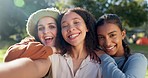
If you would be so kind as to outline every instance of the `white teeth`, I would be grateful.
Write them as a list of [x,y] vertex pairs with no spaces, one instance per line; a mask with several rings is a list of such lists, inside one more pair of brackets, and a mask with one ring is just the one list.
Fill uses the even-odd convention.
[[71,38],[73,38],[79,35],[80,34],[74,34],[69,36]]
[[51,37],[45,37],[45,39],[50,39],[54,37],[49,36]]
[[113,46],[108,48],[106,49],[113,49],[115,47]]

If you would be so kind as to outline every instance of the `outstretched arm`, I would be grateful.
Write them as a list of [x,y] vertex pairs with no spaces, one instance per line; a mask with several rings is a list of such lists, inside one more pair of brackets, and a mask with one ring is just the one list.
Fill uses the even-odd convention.
[[14,78],[40,78],[44,76],[45,76],[48,71],[51,64],[49,60],[50,59],[42,59],[34,60],[34,61],[28,58],[19,58],[21,59],[17,59],[9,62],[3,63],[0,64],[0,78],[11,78],[9,77]]

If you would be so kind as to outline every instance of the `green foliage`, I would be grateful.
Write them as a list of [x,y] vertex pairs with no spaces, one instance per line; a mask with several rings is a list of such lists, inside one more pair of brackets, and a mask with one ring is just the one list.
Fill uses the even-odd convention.
[[1,10],[0,15],[0,39],[2,38],[3,40],[8,39],[11,37],[9,36],[15,35],[19,33],[22,37],[25,37],[26,35],[26,21],[30,14],[37,10],[42,9],[40,8],[56,7],[61,10],[72,7],[76,6],[78,7],[82,7],[90,11],[95,17],[95,18],[99,18],[102,15],[106,13],[114,13],[118,14],[121,18],[124,26],[135,27],[137,27],[143,25],[144,23],[147,24],[146,22],[148,22],[148,4],[142,0],[138,1],[140,0],[22,0],[23,2],[23,6],[19,7],[16,5],[15,1],[19,1],[20,3],[20,0],[0,0],[1,5],[0,10]]
[[1,39],[6,40],[7,38],[8,40],[10,36],[14,34],[19,33],[21,34],[24,29],[25,31],[25,23],[26,23],[25,21],[27,17],[26,16],[22,11],[22,10],[19,9],[13,5],[13,0],[3,0],[3,1],[1,0],[0,3],[1,3],[1,7],[2,7],[4,8],[0,8],[1,11],[0,16],[1,14],[0,19],[0,33]]
[[146,74],[145,78],[148,78],[148,68]]
[[4,55],[6,51],[6,49],[1,50],[0,48],[0,62],[3,62]]
[[140,45],[130,44],[130,49],[131,47],[132,52],[138,52],[143,53],[148,59],[148,53],[147,50],[148,52],[148,47],[147,49],[148,45],[144,45],[142,46]]
[[1,44],[0,45],[0,62],[4,61],[3,60],[4,55],[9,46],[10,46],[16,43],[16,42],[12,40],[6,41],[8,40],[3,41],[5,40],[0,40]]
[[148,22],[148,5],[145,1],[144,3],[144,0],[139,1],[131,0],[74,0],[73,3],[75,6],[80,7],[86,8],[88,10],[93,14],[94,14],[95,17],[98,18],[102,15],[106,13],[114,13],[120,16],[122,20],[124,26],[134,27],[138,27],[142,25],[146,22]]
[[[18,33],[23,37],[25,37],[26,33],[26,22],[28,21],[26,21],[31,14],[36,11],[43,8],[54,7],[56,7],[60,9],[63,8],[61,7],[65,8],[65,6],[70,6],[68,5],[64,5],[67,4],[63,1],[53,0],[55,1],[49,0],[0,0],[0,6],[1,4],[0,11],[1,11],[0,14],[0,39],[5,40],[5,39],[9,39],[11,35],[17,35]],[[21,4],[22,6],[19,5]]]
[[99,1],[91,0],[73,0],[72,2],[74,6],[78,7],[82,7],[86,9],[92,13],[96,18],[99,18],[103,13],[105,6],[105,4],[107,0],[101,0],[103,1],[100,0],[100,3]]
[[117,5],[116,6],[114,2],[114,4],[110,4],[112,5],[109,7],[107,12],[110,13],[114,13],[118,14],[121,18],[124,24],[124,26],[134,27],[138,27],[142,25],[144,22],[148,21],[148,18],[145,16],[148,16],[148,10],[145,10],[147,8],[148,9],[148,7],[144,6],[147,4],[145,3],[142,5],[138,4],[138,2],[134,1],[130,1],[130,2],[127,0],[125,0],[121,2]]
[[16,41],[12,40],[0,40],[1,44],[0,45],[0,49],[6,49],[10,46],[16,43]]

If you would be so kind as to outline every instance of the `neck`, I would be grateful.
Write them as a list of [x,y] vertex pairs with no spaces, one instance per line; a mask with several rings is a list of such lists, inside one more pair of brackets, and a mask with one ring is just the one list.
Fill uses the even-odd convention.
[[79,47],[75,48],[77,47],[73,48],[72,49],[72,53],[70,54],[73,59],[85,59],[86,58],[88,54],[85,48],[81,47],[83,48],[77,48]]
[[116,52],[118,53],[114,56],[119,57],[124,56],[125,50],[124,52],[124,47],[123,46]]

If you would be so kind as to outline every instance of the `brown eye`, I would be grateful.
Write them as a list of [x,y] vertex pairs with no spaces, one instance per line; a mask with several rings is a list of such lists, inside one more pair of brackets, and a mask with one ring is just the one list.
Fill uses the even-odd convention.
[[100,40],[105,38],[102,36],[98,36],[99,41]]
[[74,24],[78,24],[80,22],[77,21],[75,22],[74,23]]
[[69,26],[67,25],[62,25],[62,28],[67,28]]
[[45,27],[38,27],[38,31],[42,31],[44,28]]
[[80,20],[78,19],[74,19],[73,24],[77,26],[80,22]]
[[64,23],[63,23],[61,27],[63,28],[67,28],[68,26],[68,24]]
[[111,38],[116,37],[116,34],[111,34],[110,36]]
[[57,27],[53,25],[50,25],[49,28],[52,29],[53,29]]

